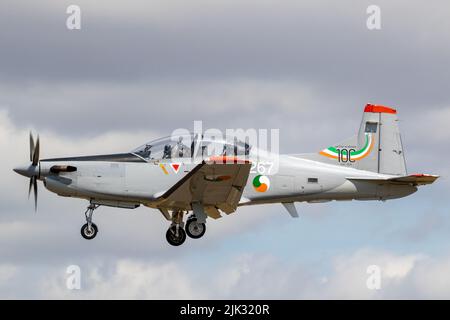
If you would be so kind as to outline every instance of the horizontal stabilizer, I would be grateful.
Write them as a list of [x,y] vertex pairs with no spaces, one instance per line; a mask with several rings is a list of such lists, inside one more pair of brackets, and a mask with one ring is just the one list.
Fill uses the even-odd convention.
[[348,177],[347,180],[354,180],[370,182],[379,183],[403,184],[422,185],[431,184],[440,177],[438,175],[424,174],[412,174],[414,175],[401,176],[389,178],[385,179],[386,178],[377,178],[355,177]]
[[414,175],[402,176],[403,177],[390,178],[389,180],[393,182],[400,183],[411,183],[415,185],[422,185],[431,184],[440,177],[438,175],[424,174],[412,174]]

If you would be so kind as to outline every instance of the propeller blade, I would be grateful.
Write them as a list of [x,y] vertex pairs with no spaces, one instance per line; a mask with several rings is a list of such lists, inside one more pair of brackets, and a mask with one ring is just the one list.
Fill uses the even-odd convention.
[[30,198],[31,191],[33,186],[33,182],[34,176],[30,178],[29,184],[28,199]]
[[32,161],[32,165],[34,166],[38,165],[39,160],[40,148],[40,142],[39,135],[38,135],[36,144],[34,152]]
[[[37,136],[37,140],[35,144],[35,142],[32,134],[30,131],[29,141],[30,139],[30,162],[31,160],[33,166],[37,166],[39,162],[40,152],[40,142],[39,135]],[[34,199],[35,212],[37,211],[38,193],[38,186],[37,182],[38,178],[35,174],[34,176],[30,177],[28,194],[28,198],[30,198],[32,189],[33,189]]]
[[35,145],[33,137],[31,131],[30,134],[30,160],[32,163],[34,154],[35,149]]
[[38,188],[37,179],[35,176],[33,180],[34,196],[35,212],[37,212],[38,195]]

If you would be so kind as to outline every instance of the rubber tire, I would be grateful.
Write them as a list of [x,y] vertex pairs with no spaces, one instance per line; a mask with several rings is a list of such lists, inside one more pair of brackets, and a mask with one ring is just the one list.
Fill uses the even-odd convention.
[[180,227],[179,227],[178,231],[179,235],[178,237],[175,237],[176,230],[176,226],[172,226],[167,230],[166,235],[166,239],[170,245],[175,246],[179,246],[183,244],[185,242],[186,238],[186,233],[184,229]]
[[197,220],[196,218],[192,218],[188,220],[186,224],[186,232],[189,237],[193,239],[197,239],[202,238],[206,231],[206,225],[207,224],[203,223],[198,224],[201,225],[203,229],[201,233],[197,235],[192,234],[190,229],[192,228],[194,224],[197,224]]
[[93,232],[91,235],[87,234],[88,225],[87,223],[83,225],[81,229],[81,234],[83,238],[87,240],[91,240],[95,238],[98,232],[98,227],[93,223],[92,222],[91,226],[93,230]]

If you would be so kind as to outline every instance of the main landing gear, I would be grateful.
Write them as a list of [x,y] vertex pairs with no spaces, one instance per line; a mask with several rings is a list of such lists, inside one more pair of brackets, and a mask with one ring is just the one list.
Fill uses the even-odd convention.
[[184,230],[184,224],[183,219],[184,211],[178,210],[180,211],[174,211],[172,214],[172,223],[166,233],[166,238],[169,243],[173,246],[179,246],[183,244],[185,242],[186,238],[186,233]]
[[194,239],[199,239],[204,235],[206,231],[206,227],[205,223],[199,223],[195,215],[191,215],[187,220],[185,228],[184,227],[183,217],[185,212],[180,210],[181,211],[174,211],[172,214],[172,223],[166,233],[166,238],[169,243],[173,246],[179,246],[183,244],[186,239],[186,235]]
[[197,218],[193,215],[188,218],[186,225],[186,232],[189,237],[193,239],[197,239],[202,238],[206,231],[206,224],[204,223],[199,223]]
[[92,222],[92,218],[94,211],[94,210],[98,209],[99,205],[90,204],[87,209],[85,213],[86,221],[87,223],[82,226],[81,230],[81,234],[83,238],[87,240],[91,240],[95,238],[98,232],[98,227]]

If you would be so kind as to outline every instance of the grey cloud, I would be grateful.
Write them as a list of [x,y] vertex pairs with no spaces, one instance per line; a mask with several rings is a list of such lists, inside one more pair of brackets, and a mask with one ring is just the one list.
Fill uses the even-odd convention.
[[[13,120],[21,126],[52,130],[67,136],[79,135],[92,136],[114,128],[121,130],[151,130],[162,135],[168,134],[174,129],[192,124],[192,120],[203,120],[208,127],[244,127],[283,128],[285,135],[300,143],[304,152],[333,142],[326,137],[333,136],[332,125],[350,129],[342,135],[353,135],[360,118],[359,113],[366,101],[397,106],[405,123],[404,132],[411,128],[411,116],[417,122],[424,112],[448,107],[449,64],[448,23],[444,13],[449,5],[443,1],[432,7],[424,3],[405,1],[379,1],[382,11],[382,31],[368,31],[365,26],[367,3],[340,2],[302,3],[287,1],[275,6],[269,1],[251,1],[246,3],[223,1],[213,6],[204,1],[166,3],[135,1],[123,6],[106,2],[81,1],[83,25],[81,32],[65,30],[65,9],[70,2],[39,1],[34,3],[11,1],[2,3],[5,9],[0,11],[2,51],[0,58],[0,106],[8,110]],[[299,148],[289,141],[283,147],[284,152],[298,152]],[[427,136],[412,140],[415,145]],[[321,132],[311,137],[310,132]]]
[[[9,289],[7,297],[20,297],[44,299],[53,298],[80,299],[157,299],[165,298],[180,299],[192,298],[215,299],[312,299],[316,298],[329,299],[420,299],[426,298],[445,299],[449,294],[449,278],[447,274],[449,263],[448,255],[433,259],[421,254],[397,254],[387,251],[380,251],[369,249],[361,249],[346,255],[340,255],[331,261],[314,263],[310,265],[296,262],[287,264],[271,255],[252,254],[234,255],[230,261],[216,268],[214,273],[204,273],[193,270],[187,274],[181,266],[191,266],[186,260],[170,259],[163,262],[145,261],[137,259],[119,259],[111,263],[92,261],[81,264],[82,290],[69,291],[66,286],[67,275],[65,271],[68,265],[59,264],[43,269],[33,265],[25,267],[16,267],[9,265],[0,265],[0,290]],[[375,264],[381,268],[381,290],[370,290],[366,284],[368,278],[367,267]]]
[[11,6],[17,10],[1,10],[9,19],[0,36],[3,46],[1,65],[3,82],[17,82],[21,84],[35,80],[78,82],[87,80],[125,83],[138,80],[157,81],[164,79],[178,79],[189,81],[193,79],[213,80],[236,78],[290,79],[313,86],[324,95],[352,94],[357,97],[412,107],[438,105],[448,101],[449,65],[448,22],[443,13],[449,4],[443,1],[431,7],[425,3],[405,1],[395,2],[381,1],[383,27],[381,31],[369,32],[365,26],[365,10],[369,2],[362,2],[355,6],[352,2],[327,2],[319,4],[300,4],[288,1],[275,6],[269,2],[236,3],[232,6],[221,3],[201,9],[205,2],[183,3],[152,14],[152,6],[165,7],[161,2],[146,6],[141,3],[142,11],[126,11],[120,16],[106,4],[95,5],[80,1],[84,14],[84,29],[71,33],[63,27],[65,3],[41,5],[25,3]]

